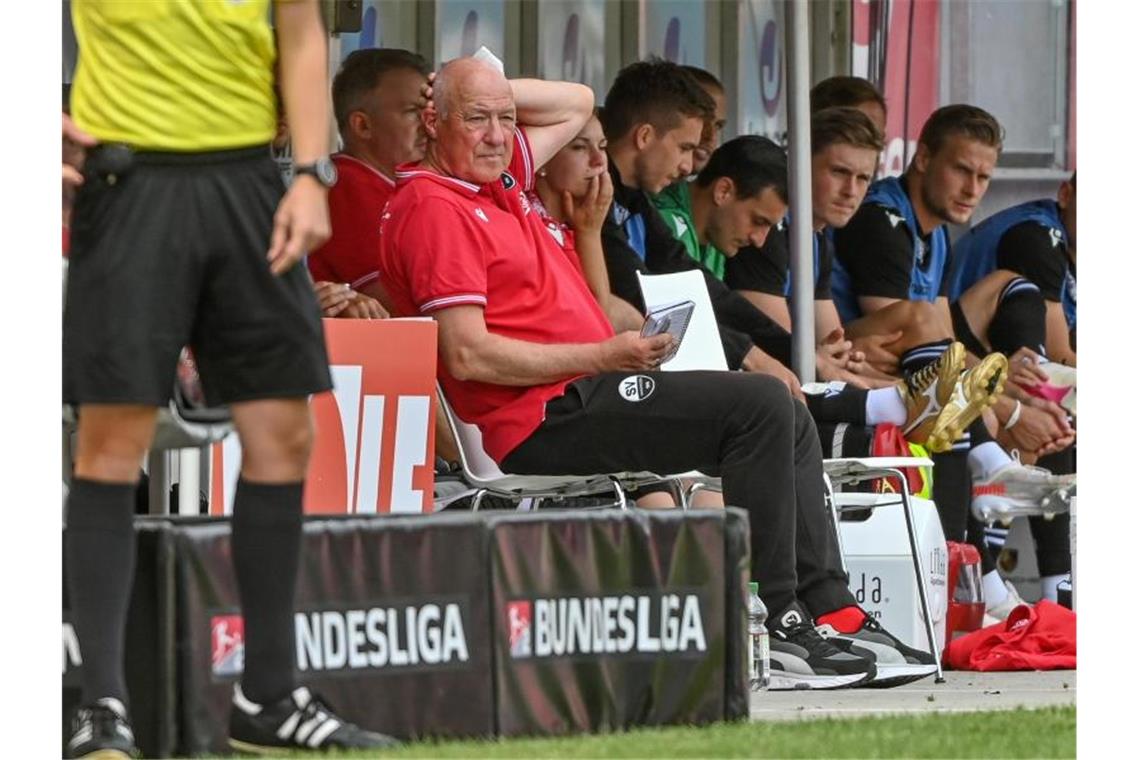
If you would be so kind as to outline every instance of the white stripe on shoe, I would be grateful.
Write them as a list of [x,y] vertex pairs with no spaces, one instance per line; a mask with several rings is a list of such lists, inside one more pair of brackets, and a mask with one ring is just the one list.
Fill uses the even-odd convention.
[[339,721],[330,717],[319,727],[312,733],[307,743],[310,747],[317,748],[332,733],[341,725]]

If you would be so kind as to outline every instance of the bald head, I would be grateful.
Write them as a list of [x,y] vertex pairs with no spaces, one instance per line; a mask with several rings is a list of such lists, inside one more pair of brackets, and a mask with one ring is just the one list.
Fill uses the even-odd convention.
[[471,57],[464,57],[451,60],[443,65],[437,74],[433,86],[433,102],[441,119],[445,119],[456,105],[457,98],[462,100],[468,97],[505,95],[511,98],[511,91],[509,83],[503,74],[490,63]]
[[425,163],[445,174],[470,182],[480,184],[496,180],[507,168],[511,159],[516,121],[515,105],[511,86],[502,73],[490,64],[473,58],[460,58],[449,62],[442,67],[433,84],[433,108],[423,112],[424,124],[429,140]]

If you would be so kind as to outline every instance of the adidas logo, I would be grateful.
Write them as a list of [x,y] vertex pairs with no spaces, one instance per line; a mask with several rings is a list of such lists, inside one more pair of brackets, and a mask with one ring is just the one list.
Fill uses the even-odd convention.
[[901,223],[905,221],[904,217],[893,214],[889,211],[887,211],[886,214],[889,222],[891,223],[892,227],[897,227]]

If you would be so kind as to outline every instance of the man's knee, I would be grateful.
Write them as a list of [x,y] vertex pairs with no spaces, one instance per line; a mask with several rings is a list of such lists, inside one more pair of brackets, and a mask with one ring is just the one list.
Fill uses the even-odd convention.
[[314,426],[307,404],[300,407],[262,408],[251,414],[235,414],[243,452],[242,472],[244,476],[263,482],[285,482],[303,479],[306,470],[314,438]]
[[151,443],[157,410],[149,407],[106,405],[82,406],[79,413],[74,475],[81,478],[113,483],[134,483],[138,481],[143,458]]
[[764,425],[781,424],[789,426],[795,425],[796,415],[793,398],[787,386],[776,377],[760,373],[733,373],[728,375],[739,387],[728,396],[741,419],[748,419]]

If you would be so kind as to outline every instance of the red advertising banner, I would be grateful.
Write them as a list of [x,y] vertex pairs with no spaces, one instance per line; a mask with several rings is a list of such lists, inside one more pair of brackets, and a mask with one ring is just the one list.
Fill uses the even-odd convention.
[[[326,319],[324,325],[334,389],[311,398],[316,430],[304,497],[304,512],[312,514],[427,512],[432,511],[437,334],[435,321],[419,319],[366,320]],[[213,447],[211,514],[227,514],[231,511],[233,491],[240,467],[240,448],[234,435]]]

